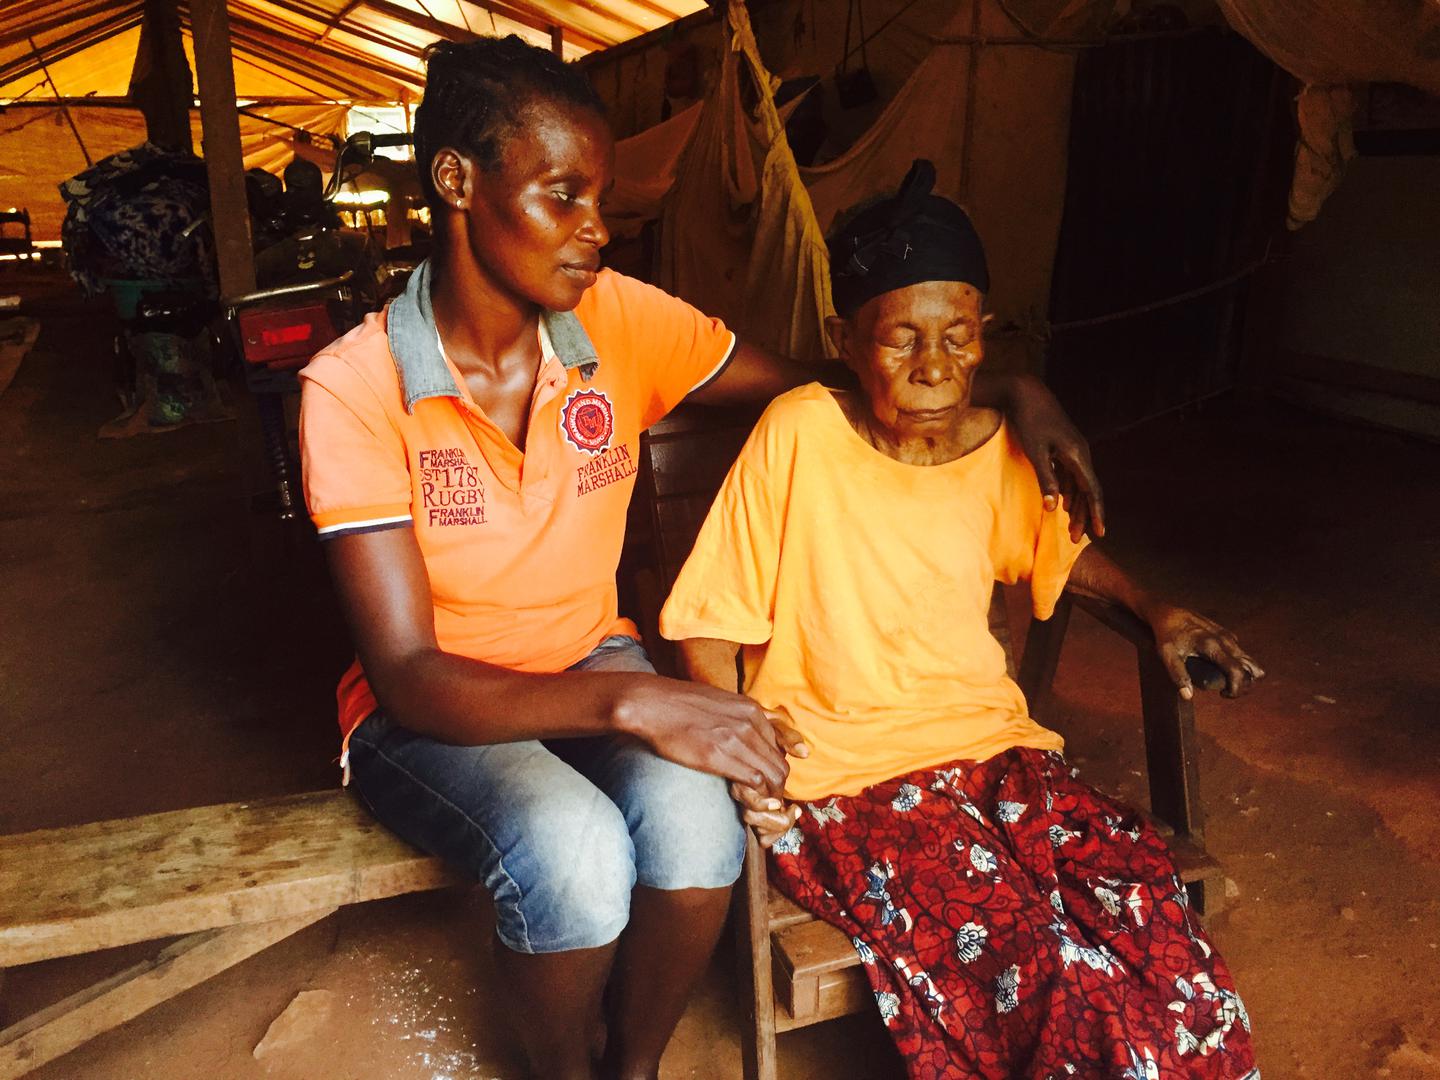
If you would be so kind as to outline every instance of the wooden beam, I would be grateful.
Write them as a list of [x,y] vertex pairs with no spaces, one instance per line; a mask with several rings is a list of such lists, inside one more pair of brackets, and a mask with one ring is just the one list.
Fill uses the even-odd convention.
[[565,30],[563,26],[555,25],[550,28],[551,50],[553,54],[563,60],[564,54],[564,38]]
[[[294,50],[297,57],[309,54],[351,67],[351,79],[369,73],[380,74],[393,83],[408,83],[417,86],[423,85],[423,76],[415,71],[394,66],[373,56],[350,49],[332,40],[317,44],[305,37],[278,31],[274,22],[264,22],[238,14],[232,16],[232,27],[247,31],[250,39],[270,39],[276,44]],[[393,46],[409,53],[409,47]]]
[[360,0],[350,0],[328,21],[323,31],[316,39],[317,43],[322,41],[357,7]]
[[[247,107],[334,107],[357,105],[384,107],[402,104],[404,99],[375,98],[362,100],[346,96],[343,100],[318,98],[312,95],[298,96],[279,96],[246,98]],[[90,108],[135,110],[135,106],[128,98],[112,96],[100,97],[84,97],[68,96],[62,99],[70,108]],[[6,110],[37,108],[49,110],[56,108],[57,102],[53,99],[29,99],[13,102],[5,106]]]
[[1378,394],[1440,407],[1440,379],[1432,375],[1386,368],[1342,359],[1289,350],[1280,350],[1277,368],[1283,374],[1343,388]]
[[[141,2],[136,2],[119,6],[105,0],[97,0],[89,6],[82,5],[65,9],[63,14],[33,22],[19,24],[16,29],[0,34],[0,48],[17,44],[29,37],[40,37],[55,30],[74,26],[79,21],[99,15],[106,15],[105,24],[133,18],[137,23],[141,15]],[[101,24],[97,22],[81,28],[76,33],[87,33]],[[44,49],[48,54],[58,42],[49,42],[44,45]]]
[[[46,44],[43,51],[51,63],[56,63],[95,44],[111,34],[122,33],[141,23],[141,13],[128,11],[119,13],[115,18],[91,24],[71,34]],[[35,54],[31,52],[18,57],[10,63],[0,67],[0,83],[5,83],[41,71],[41,66]]]
[[[629,40],[608,46],[577,61],[578,66],[590,68],[602,60],[618,60],[670,40],[675,34],[682,34],[696,28],[719,21],[722,16],[713,9],[708,7],[666,25],[647,32]],[[748,0],[748,6],[752,13],[771,0]]]
[[[249,65],[300,90],[314,94],[314,84],[325,80],[315,80],[312,71],[296,63],[290,63],[288,56],[283,63],[269,60],[257,51],[248,51],[243,42],[243,37],[237,37],[232,34],[232,43],[236,46],[235,55],[242,58]],[[347,90],[343,96],[349,101],[354,101],[357,91]],[[371,93],[372,89],[368,88],[360,93]],[[301,79],[309,79],[308,83]],[[332,82],[331,89],[335,89]]]
[[[267,31],[308,48],[339,50],[355,58],[357,62],[369,63],[374,58],[327,39],[334,29],[355,36],[369,43],[411,55],[418,59],[424,50],[404,40],[363,27],[337,24],[326,27],[325,32],[317,37],[309,34],[307,30],[243,3],[231,2],[232,19],[243,18]],[[302,18],[318,21],[319,17],[285,0],[271,0],[272,4]]]
[[[385,0],[363,0],[362,6],[388,18],[434,34],[440,38],[462,41],[473,40],[480,36],[453,25],[415,12]],[[487,10],[538,32],[548,34],[553,23],[552,18],[496,0],[483,5]],[[568,36],[572,43],[587,49],[598,50],[606,48],[609,43],[572,30]]]
[[[236,13],[231,19],[232,40],[243,46],[240,51],[262,56],[268,61],[281,66],[310,83],[345,87],[347,97],[396,99],[401,85],[421,86],[421,76],[414,72],[385,64],[368,54],[338,46],[331,41],[317,47],[311,34],[300,28],[277,22],[273,17],[233,2],[230,9]],[[310,51],[324,59],[325,63],[305,62],[300,57]],[[376,86],[375,75],[381,75],[389,85]],[[277,32],[277,25],[289,29],[289,33]]]
[[192,0],[190,11],[202,126],[203,151],[211,195],[211,217],[222,297],[254,292],[256,282],[235,89],[228,16],[225,0]]
[[240,51],[250,55],[258,56],[313,83],[328,85],[345,91],[347,97],[364,96],[374,92],[374,86],[357,82],[332,68],[317,75],[313,66],[304,64],[295,56],[287,53],[282,45],[264,37],[252,34],[248,29],[242,27],[234,33],[233,40]]
[[331,907],[271,921],[204,931],[179,939],[151,958],[74,994],[0,1032],[0,1080],[13,1080],[78,1047],[98,1035],[120,1025],[329,915],[336,909]]
[[[622,17],[608,8],[602,3],[598,3],[593,0],[567,0],[568,3],[626,27],[634,35],[646,33],[646,27],[629,19]],[[553,19],[555,15],[549,15],[541,8],[534,9],[539,17]],[[572,27],[567,28],[572,35],[580,31]],[[667,12],[666,18],[670,17]]]

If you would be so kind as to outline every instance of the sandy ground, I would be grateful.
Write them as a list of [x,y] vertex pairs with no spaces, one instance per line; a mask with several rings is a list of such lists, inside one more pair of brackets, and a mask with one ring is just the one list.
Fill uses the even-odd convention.
[[[1230,625],[1270,672],[1261,691],[1243,702],[1201,701],[1202,779],[1211,850],[1224,861],[1234,894],[1211,928],[1249,1006],[1266,1078],[1440,1078],[1440,725],[1439,617],[1440,448],[1271,407],[1219,402],[1202,414],[1157,422],[1099,450],[1113,511],[1110,549],[1152,581]],[[253,538],[242,475],[251,452],[236,422],[102,444],[93,434],[116,410],[106,388],[107,328],[102,309],[79,309],[49,288],[24,286],[45,321],[41,339],[0,404],[0,830],[10,832],[327,786],[335,781],[331,687],[348,651],[315,551],[276,563]],[[452,891],[347,909],[32,1074],[38,1079],[446,1080],[520,1076],[488,950],[490,916],[482,897]],[[1139,802],[1144,795],[1133,653],[1078,615],[1066,645],[1052,717],[1087,776]],[[667,1079],[738,1077],[737,1021],[726,953],[691,1006],[664,1063]],[[897,1075],[877,1023],[865,1015],[781,1037],[782,1076],[865,1080]],[[11,970],[0,1006],[9,1022],[148,954],[151,945]],[[251,1051],[292,998],[303,990],[328,991],[321,1017],[304,1044],[257,1060]]]

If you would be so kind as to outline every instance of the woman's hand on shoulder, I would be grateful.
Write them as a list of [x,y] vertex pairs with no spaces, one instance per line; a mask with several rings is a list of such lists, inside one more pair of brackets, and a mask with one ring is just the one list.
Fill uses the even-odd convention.
[[622,679],[611,709],[616,729],[646,742],[659,756],[699,771],[707,772],[777,797],[783,791],[788,769],[784,749],[765,711],[747,696],[701,684],[645,674],[638,674]]
[[1092,463],[1088,443],[1071,421],[1053,394],[1039,380],[1029,376],[1015,376],[1009,392],[1005,411],[1016,438],[1035,469],[1047,509],[1052,510],[1062,504],[1069,515],[1072,539],[1077,542],[1087,532],[1096,540],[1106,535],[1103,490]]
[[1226,697],[1237,697],[1246,692],[1265,674],[1256,661],[1245,652],[1233,634],[1215,622],[1190,610],[1160,603],[1148,616],[1162,661],[1184,698],[1193,697],[1193,685],[1185,663],[1188,657],[1201,657],[1215,664],[1224,675],[1226,684],[1222,692]]

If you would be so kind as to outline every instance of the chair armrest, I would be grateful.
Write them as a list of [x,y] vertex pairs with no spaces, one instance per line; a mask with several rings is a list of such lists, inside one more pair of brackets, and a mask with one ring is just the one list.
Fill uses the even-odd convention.
[[1085,611],[1101,623],[1138,647],[1154,648],[1154,636],[1149,626],[1126,608],[1095,598],[1067,591],[1065,595],[1073,605]]
[[1182,837],[1203,840],[1203,819],[1198,792],[1198,764],[1194,744],[1194,703],[1181,697],[1157,653],[1150,627],[1130,612],[1115,605],[1067,592],[1061,598],[1050,620],[1031,620],[1021,664],[1020,684],[1033,714],[1039,713],[1047,702],[1072,608],[1077,606],[1125,639],[1136,649],[1152,813]]

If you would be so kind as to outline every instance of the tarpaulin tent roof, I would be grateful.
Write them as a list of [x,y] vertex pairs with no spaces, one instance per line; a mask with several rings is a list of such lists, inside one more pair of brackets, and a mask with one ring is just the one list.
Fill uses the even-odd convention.
[[[419,98],[423,82],[423,49],[436,40],[514,33],[548,49],[558,28],[566,58],[573,60],[663,27],[706,8],[702,0],[227,0],[236,94],[242,107],[240,125],[245,166],[277,171],[295,154],[296,129],[313,139],[344,132],[349,105],[395,104]],[[37,239],[57,238],[64,210],[56,185],[95,160],[145,140],[145,123],[128,99],[146,0],[0,0],[0,129],[0,204],[27,208]],[[192,71],[196,70],[188,0],[178,0],[182,42]],[[191,115],[199,147],[198,115]]]
[[[439,38],[460,40],[479,35],[514,33],[550,48],[552,28],[561,30],[565,57],[572,60],[654,30],[706,7],[702,0],[388,0],[228,0],[237,96],[259,100],[394,102],[422,87],[422,49]],[[0,6],[0,103],[54,97],[120,98],[127,94],[144,8],[143,0],[13,0]],[[186,50],[194,61],[185,0],[179,4]]]

